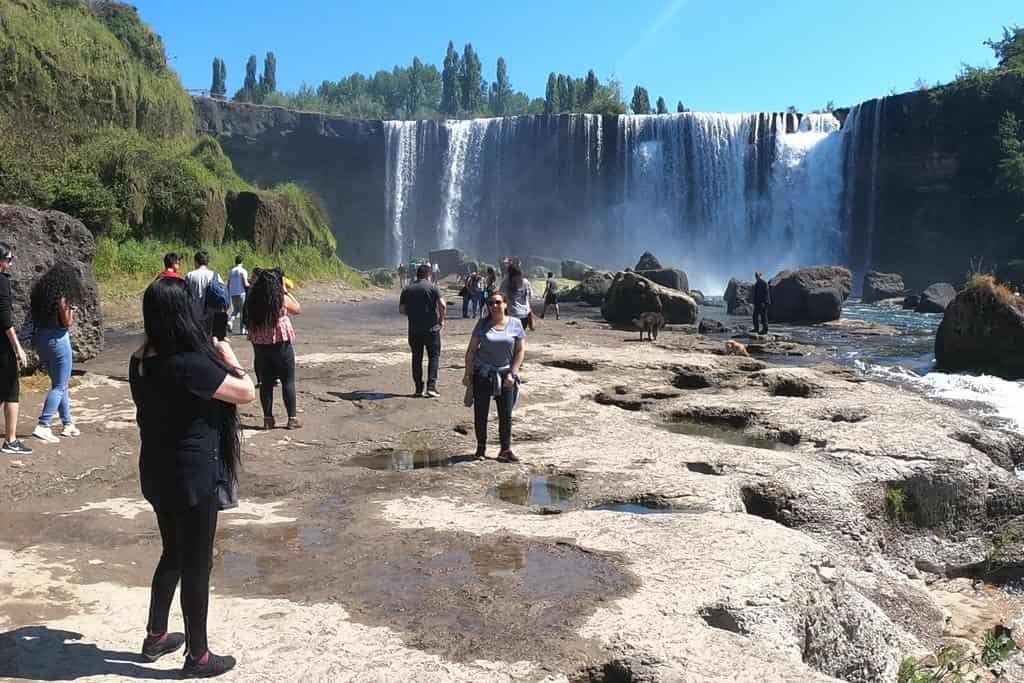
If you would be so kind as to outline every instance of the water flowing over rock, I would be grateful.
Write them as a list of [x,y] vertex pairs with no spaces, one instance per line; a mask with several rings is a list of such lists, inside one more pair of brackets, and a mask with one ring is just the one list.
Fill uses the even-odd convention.
[[864,102],[851,108],[843,127],[846,134],[844,141],[844,158],[845,164],[842,219],[848,244],[847,260],[857,272],[865,272],[875,263],[877,256],[877,231],[881,186],[879,176],[879,166],[882,154],[882,141],[883,119],[887,97]]
[[0,233],[2,240],[12,245],[15,251],[11,280],[15,328],[27,352],[31,352],[32,346],[30,341],[34,326],[31,319],[29,298],[33,283],[54,264],[61,261],[74,264],[78,269],[83,281],[84,298],[71,335],[75,361],[83,361],[95,357],[103,348],[103,327],[98,291],[93,271],[95,244],[91,234],[81,221],[59,211],[40,211],[22,206],[0,205]]
[[878,301],[900,297],[904,294],[904,282],[902,276],[896,273],[882,273],[875,271],[869,271],[864,276],[863,282],[862,299],[864,303],[874,303]]
[[936,335],[935,349],[937,368],[948,371],[971,371],[1013,378],[1024,378],[1024,298],[996,288],[990,278],[961,291],[945,309],[944,316]]
[[697,303],[685,293],[659,285],[636,273],[630,272],[621,272],[616,274],[602,306],[602,315],[609,322],[622,325],[630,324],[644,312],[661,312],[669,324],[688,324],[697,322],[698,310]]
[[920,295],[914,310],[919,313],[942,313],[957,294],[956,290],[950,283],[936,283],[925,289]]
[[847,268],[835,266],[823,266],[782,272],[770,281],[771,299],[769,307],[769,319],[773,322],[795,322],[814,323],[835,320],[840,317],[842,303],[848,296],[852,287],[852,275]]

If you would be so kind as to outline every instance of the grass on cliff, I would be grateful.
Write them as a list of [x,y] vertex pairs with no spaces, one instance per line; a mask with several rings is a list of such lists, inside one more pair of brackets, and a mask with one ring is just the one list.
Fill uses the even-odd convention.
[[[182,258],[182,272],[191,270],[196,246],[178,242],[152,239],[119,241],[109,238],[98,238],[94,265],[103,300],[112,302],[136,300],[163,268],[163,255],[169,252],[177,252]],[[348,266],[335,256],[323,254],[319,249],[309,246],[290,246],[273,255],[257,253],[248,242],[227,242],[220,245],[208,245],[203,247],[211,256],[211,267],[226,279],[228,271],[234,266],[235,257],[240,254],[245,258],[245,266],[250,272],[257,267],[282,267],[287,275],[298,284],[316,281],[340,281],[354,288],[365,288],[368,284],[364,275]]]
[[998,284],[994,276],[990,274],[974,273],[968,279],[964,291],[978,298],[980,303],[993,302],[1000,305],[1008,305],[1013,304],[1024,307],[1024,302],[1008,287],[1004,284]]

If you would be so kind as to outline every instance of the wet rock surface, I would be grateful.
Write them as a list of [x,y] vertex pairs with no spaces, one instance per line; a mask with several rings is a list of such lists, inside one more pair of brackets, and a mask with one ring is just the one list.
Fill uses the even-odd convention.
[[864,275],[862,287],[862,302],[867,303],[875,303],[880,301],[902,297],[905,287],[902,275],[895,273],[884,273],[876,271],[869,271]]
[[852,275],[847,268],[836,266],[822,266],[781,272],[770,281],[771,297],[769,308],[769,320],[773,322],[794,322],[815,323],[839,319],[842,304],[849,295],[852,287]]
[[[1021,481],[1005,466],[1019,457],[1015,440],[966,413],[823,364],[797,368],[717,353],[723,342],[669,329],[641,351],[619,331],[591,322],[589,309],[569,306],[530,338],[524,389],[513,427],[518,465],[506,465],[473,458],[475,439],[460,387],[462,344],[474,321],[450,320],[446,330],[438,401],[410,398],[407,347],[391,300],[350,305],[306,305],[297,343],[302,431],[246,431],[242,507],[219,518],[209,630],[214,651],[243,653],[235,680],[339,680],[353,675],[382,680],[491,681],[891,681],[903,656],[931,651],[949,634],[977,643],[997,619],[1010,623],[1024,615],[1021,599],[1003,590],[1018,569]],[[150,576],[161,546],[152,513],[137,493],[137,438],[122,366],[136,340],[127,334],[91,364],[75,394],[85,436],[73,446],[42,447],[21,467],[0,461],[0,670],[20,678],[117,680],[170,676],[180,661],[148,664],[96,654],[134,652],[147,608]],[[681,375],[706,384],[702,389],[674,386]],[[241,416],[252,427],[261,413],[251,406]],[[980,571],[988,557],[1000,573]],[[248,367],[251,351],[235,344]]]
[[660,312],[669,324],[689,324],[696,323],[698,316],[698,306],[694,300],[681,291],[664,287],[636,273],[628,272],[621,272],[616,274],[601,309],[603,317],[609,322],[622,325],[630,324],[644,312]]
[[948,371],[970,371],[1014,378],[1024,378],[1024,299],[996,286],[992,278],[982,278],[980,282],[959,293],[947,306],[935,340],[936,363],[938,367]]
[[957,294],[956,290],[950,283],[936,283],[923,290],[917,299],[914,310],[920,313],[943,313],[948,305],[953,301]]

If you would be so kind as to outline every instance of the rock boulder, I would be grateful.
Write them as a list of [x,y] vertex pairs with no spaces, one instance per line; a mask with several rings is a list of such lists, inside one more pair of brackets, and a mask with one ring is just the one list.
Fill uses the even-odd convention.
[[815,323],[838,319],[840,315],[842,302],[848,297],[852,287],[852,274],[847,268],[836,266],[821,266],[794,270],[783,271],[770,281],[771,301],[769,307],[769,320],[773,322],[796,323]]
[[908,310],[912,310],[916,308],[920,300],[920,295],[915,294],[911,294],[906,296],[903,300],[902,304],[902,308]]
[[[92,235],[82,222],[64,213],[56,211],[40,211],[22,206],[0,205],[0,238],[12,245],[15,251],[11,280],[15,326],[27,353],[32,349],[30,341],[34,327],[30,313],[30,291],[35,281],[58,261],[73,263],[78,269],[83,281],[84,299],[71,335],[75,361],[84,361],[94,357],[103,349],[103,327],[98,292],[93,269],[95,243]],[[154,263],[154,275],[163,265]]]
[[688,291],[689,294],[695,301],[700,307],[706,304],[704,293],[699,290],[692,289]]
[[653,270],[637,271],[638,274],[662,286],[685,292],[689,292],[687,275],[683,270],[664,268],[657,270]]
[[920,295],[915,311],[919,313],[942,313],[957,295],[956,289],[950,283],[936,283],[925,289]]
[[649,251],[645,251],[640,258],[634,269],[636,271],[661,270],[663,267],[660,261]]
[[629,324],[641,314],[647,312],[661,312],[668,324],[691,324],[696,322],[699,310],[695,301],[685,293],[664,287],[636,273],[630,272],[620,272],[616,274],[602,306],[602,315],[608,321],[615,324]]
[[874,303],[881,300],[890,299],[902,296],[904,291],[904,282],[901,275],[894,273],[883,273],[875,271],[870,271],[864,274],[862,299],[864,303]]
[[946,371],[971,371],[1013,378],[1024,378],[1024,298],[1015,295],[1004,287],[997,286],[989,276],[977,279],[954,298],[946,308],[936,336],[935,349],[937,367]]
[[520,261],[524,273],[544,272],[538,277],[546,277],[548,272],[559,273],[561,269],[561,260],[538,256],[527,256]]
[[580,281],[586,277],[587,273],[593,270],[590,266],[582,262],[574,260],[563,260],[561,263],[561,274],[563,278]]
[[[277,195],[246,191],[227,193],[226,201],[227,218],[234,230],[233,238],[252,242],[258,250],[268,253],[275,253],[287,245],[315,245],[326,255],[335,253],[333,244],[317,231],[317,225],[326,225],[326,216],[315,202],[305,206],[296,205],[287,195]],[[316,212],[317,216],[309,216],[306,212]],[[208,203],[207,210],[208,216],[212,205]]]
[[594,306],[598,306],[602,304],[612,284],[613,278],[612,273],[592,270],[586,274],[581,282],[566,293],[561,298],[565,301],[579,301]]
[[747,281],[742,281],[735,278],[731,278],[728,284],[724,296],[728,314],[733,315],[752,315],[753,311],[753,289],[754,283]]

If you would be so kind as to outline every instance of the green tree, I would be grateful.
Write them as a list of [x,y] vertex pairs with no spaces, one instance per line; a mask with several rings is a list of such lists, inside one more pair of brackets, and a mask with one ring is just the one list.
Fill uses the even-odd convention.
[[241,91],[242,95],[241,100],[251,102],[255,100],[258,82],[257,77],[257,59],[255,55],[250,55],[246,65],[246,74]]
[[588,72],[584,85],[581,103],[585,109],[592,104],[599,88],[600,84],[594,71],[591,68]]
[[472,114],[480,112],[484,109],[483,104],[484,91],[481,62],[471,43],[467,43],[464,48],[461,66],[460,80],[461,92],[461,106],[465,112]]
[[460,102],[459,89],[459,82],[460,62],[458,54],[454,47],[453,42],[449,41],[442,72],[442,84],[440,106],[440,113],[446,117],[453,118],[458,115]]
[[631,103],[631,109],[636,114],[650,114],[651,108],[648,93],[646,89],[639,85],[635,86]]
[[212,65],[212,81],[210,91],[211,96],[215,98],[223,98],[226,93],[226,68],[224,62],[219,58],[214,58]]
[[1020,122],[1012,112],[1007,111],[1002,116],[998,125],[995,142],[999,152],[997,167],[997,182],[1001,189],[1014,198],[1024,206],[1024,140],[1021,135],[1022,131]]
[[496,77],[493,90],[493,95],[492,110],[495,115],[502,116],[509,114],[509,106],[513,93],[507,72],[507,67],[504,57],[499,57],[497,62]]
[[1003,27],[1003,38],[999,40],[989,40],[983,43],[994,51],[1000,67],[1009,68],[1024,68],[1024,28],[1016,27]]
[[663,97],[659,96],[656,104],[656,108],[657,114],[667,114],[668,112],[667,106],[665,101]]
[[798,109],[795,105],[791,105],[787,107],[786,112],[790,114],[794,114],[798,113]]
[[620,82],[613,78],[609,78],[606,83],[599,88],[592,104],[589,109],[589,113],[604,115],[621,115],[627,113],[627,108],[622,96],[622,86]]
[[572,103],[569,98],[568,83],[568,77],[564,74],[559,74],[556,80],[559,106],[556,113],[560,113],[571,109]]
[[557,78],[554,72],[551,72],[548,77],[545,94],[545,99],[544,114],[551,114],[558,113],[560,104],[559,102]]
[[415,118],[425,100],[425,72],[424,67],[421,61],[418,57],[414,57],[411,67],[408,71],[407,86],[405,94],[405,109],[408,118]]
[[578,93],[576,80],[567,76],[566,79],[566,103],[565,107],[566,111],[573,112],[577,111],[579,103],[579,93]]
[[264,95],[275,92],[277,88],[276,75],[276,58],[273,52],[267,52],[264,63],[264,71],[260,78],[260,93]]
[[677,113],[685,113],[687,110],[685,106],[682,102],[681,100],[677,102],[677,110],[676,108]]

